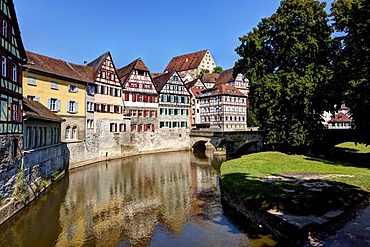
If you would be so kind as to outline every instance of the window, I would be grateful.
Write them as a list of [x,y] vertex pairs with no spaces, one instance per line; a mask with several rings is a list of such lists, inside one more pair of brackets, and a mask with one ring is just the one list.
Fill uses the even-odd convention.
[[110,87],[110,95],[112,96],[116,96],[115,93],[116,92],[115,89],[116,88]]
[[94,111],[94,103],[93,102],[89,102],[88,100],[87,105],[87,111],[92,112]]
[[78,92],[78,87],[74,85],[69,85],[68,87],[68,91],[71,92],[75,93]]
[[77,139],[77,128],[75,125],[72,129],[72,139]]
[[101,85],[96,85],[96,92],[97,94],[101,94]]
[[89,129],[93,129],[94,127],[94,120],[90,119],[88,119],[87,122],[87,128]]
[[137,111],[136,110],[132,110],[131,112],[132,116],[136,117],[137,115]]
[[116,93],[114,94],[118,97],[121,97],[121,90],[120,89],[116,89]]
[[101,111],[103,112],[107,112],[107,104],[101,104]]
[[[3,56],[2,57],[2,76],[6,77],[7,73],[7,57]],[[36,82],[35,83],[36,85]]]
[[120,132],[126,132],[126,124],[122,124],[121,122],[119,129]]
[[12,103],[10,104],[11,108],[11,121],[20,122],[21,120],[21,111],[20,106],[16,103]]
[[117,124],[115,123],[110,123],[110,132],[117,132]]
[[111,73],[113,74],[110,74],[110,80],[113,81],[115,80],[115,74]]
[[[65,132],[65,139],[70,139],[70,126],[67,126]],[[53,134],[50,135],[53,136]],[[52,140],[51,142],[53,142]]]
[[94,85],[88,84],[86,90],[88,95],[94,95],[95,93],[95,89]]
[[108,87],[106,86],[101,86],[102,90],[102,92],[101,93],[105,95],[108,95]]
[[8,22],[5,20],[1,21],[3,22],[2,25],[3,23],[2,30],[2,34],[4,37],[8,37],[8,31],[9,33],[8,28]]
[[67,112],[72,113],[77,113],[78,111],[78,102],[74,101],[67,101]]
[[49,98],[48,101],[48,108],[52,111],[59,112],[60,110],[60,100],[59,100],[55,98]]
[[56,89],[57,91],[58,87],[58,82],[52,81],[51,82],[51,89]]
[[13,63],[12,64],[12,79],[14,82],[18,82],[18,68],[17,64]]
[[101,76],[102,79],[105,79],[106,77],[106,72],[104,71],[102,71]]

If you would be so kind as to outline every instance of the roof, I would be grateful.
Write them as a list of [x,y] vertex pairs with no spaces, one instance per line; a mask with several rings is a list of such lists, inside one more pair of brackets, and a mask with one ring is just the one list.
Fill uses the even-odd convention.
[[205,89],[195,88],[190,88],[191,93],[197,98],[199,98],[200,94],[201,96],[201,91]]
[[[192,81],[185,84],[185,86],[189,91],[189,89],[194,87],[194,86],[198,81],[199,79],[198,78],[193,80]],[[206,88],[202,81],[199,81],[203,84],[204,88]]]
[[57,59],[49,57],[28,51],[26,51],[28,58],[28,63],[24,66],[30,70],[33,70],[37,72],[41,72],[70,79],[81,82],[93,82],[92,74],[93,72],[91,67],[81,65],[77,65],[72,63],[67,62],[61,59]]
[[62,122],[66,120],[62,118],[51,111],[46,107],[40,103],[26,98],[23,98],[23,111],[28,118],[31,118],[43,120],[54,122]]
[[27,62],[27,57],[26,53],[21,36],[19,25],[17,19],[16,12],[14,6],[13,0],[8,0],[8,5],[11,17],[12,25],[14,29],[15,33],[15,38],[17,42],[19,52],[22,59],[20,62],[22,64],[26,64]]
[[351,109],[344,104],[341,104],[340,110],[349,110]]
[[155,73],[150,73],[151,77],[154,78],[161,75],[166,74],[161,72],[157,72]]
[[227,84],[229,82],[235,81],[235,78],[233,76],[233,70],[232,68],[230,69],[224,70],[219,76],[216,82],[216,84]]
[[214,83],[216,82],[220,75],[221,74],[213,73],[205,73],[203,74],[201,79],[203,83]]
[[177,73],[175,72],[171,73],[165,73],[152,79],[153,83],[154,84],[156,89],[158,93],[162,90],[164,86],[168,81],[171,77],[173,73]]
[[146,71],[149,72],[149,70],[141,59],[140,57],[129,64],[117,70],[118,75],[122,83],[123,82],[127,79],[127,78],[130,73],[135,69],[136,70]]
[[239,91],[236,87],[228,85],[222,84],[216,84],[215,86],[209,89],[204,89],[200,92],[204,95],[201,96],[206,96],[210,97],[220,95],[224,95],[237,96],[246,97],[244,94]]
[[108,56],[110,56],[110,52],[108,51],[100,56],[96,59],[88,64],[86,65],[92,68],[92,78],[95,80],[100,70]]
[[331,118],[332,119],[327,122],[329,123],[339,123],[352,122],[352,119],[350,117],[343,113],[337,113],[339,114],[335,114],[335,116]]
[[206,54],[208,50],[203,50],[196,52],[182,55],[175,57],[172,58],[170,62],[165,69],[165,71],[169,71],[168,72],[176,70],[177,71],[189,70],[190,69],[198,68],[202,60]]

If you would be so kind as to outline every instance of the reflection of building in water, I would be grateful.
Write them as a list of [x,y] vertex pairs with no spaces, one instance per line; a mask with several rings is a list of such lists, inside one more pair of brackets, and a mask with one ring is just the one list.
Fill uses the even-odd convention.
[[95,169],[90,169],[70,175],[70,191],[74,193],[67,192],[66,200],[63,208],[60,209],[62,229],[58,242],[59,246],[81,245],[83,243],[93,243],[97,246],[113,246],[125,239],[129,245],[149,245],[158,222],[175,234],[180,234],[185,224],[191,202],[190,184],[190,155],[178,155],[178,156],[162,154],[157,156],[153,155],[128,158],[124,160],[111,161],[108,166],[101,164]]

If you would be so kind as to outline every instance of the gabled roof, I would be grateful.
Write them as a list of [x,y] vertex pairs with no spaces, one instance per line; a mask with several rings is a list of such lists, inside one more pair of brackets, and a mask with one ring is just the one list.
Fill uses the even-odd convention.
[[205,73],[203,74],[201,79],[203,83],[214,83],[216,82],[220,75],[221,74],[213,73]]
[[66,120],[62,118],[51,111],[46,107],[40,103],[26,98],[23,98],[23,112],[25,113],[26,117],[31,118],[49,121],[54,122],[62,122]]
[[343,113],[337,113],[339,114],[335,114],[335,116],[331,118],[332,119],[327,122],[329,123],[339,123],[352,122],[352,119],[350,117]]
[[191,93],[193,94],[195,98],[199,98],[200,94],[201,96],[201,91],[205,89],[195,88],[190,88]]
[[150,73],[151,77],[154,78],[164,74],[166,73],[158,72],[156,73]]
[[239,91],[236,87],[224,84],[216,84],[215,86],[209,89],[205,89],[200,92],[204,95],[200,95],[210,97],[220,95],[239,96],[246,97],[244,94]]
[[28,51],[25,51],[28,57],[28,61],[25,67],[29,70],[48,74],[49,75],[62,77],[80,82],[93,82],[92,73],[92,68],[87,66],[73,64],[60,59],[57,59],[49,57]]
[[162,90],[165,85],[169,80],[171,77],[173,73],[177,73],[175,72],[171,73],[165,73],[152,79],[154,85],[158,93]]
[[122,83],[123,82],[127,79],[127,78],[130,73],[135,69],[136,70],[147,71],[149,74],[149,70],[141,59],[140,57],[129,64],[117,70],[118,75]]
[[188,90],[194,87],[194,86],[198,81],[199,80],[202,84],[204,86],[204,90],[206,88],[204,84],[201,80],[197,78],[197,79],[192,80],[192,81],[185,84],[185,86]]
[[175,57],[172,58],[170,62],[164,70],[170,72],[175,70],[177,71],[181,71],[198,68],[202,60],[206,54],[208,50],[204,50],[196,52],[182,55]]
[[226,84],[230,82],[235,81],[235,78],[233,76],[233,70],[232,68],[230,69],[224,70],[219,76],[216,82],[216,84]]
[[15,32],[15,38],[17,42],[19,52],[22,59],[20,62],[22,64],[26,64],[27,62],[27,57],[26,53],[21,36],[19,25],[17,19],[16,12],[14,6],[13,0],[7,0],[10,13],[12,24],[13,27]]
[[110,56],[110,52],[109,51],[103,54],[99,57],[93,61],[86,65],[92,68],[92,76],[94,80],[95,80],[100,70],[108,56]]

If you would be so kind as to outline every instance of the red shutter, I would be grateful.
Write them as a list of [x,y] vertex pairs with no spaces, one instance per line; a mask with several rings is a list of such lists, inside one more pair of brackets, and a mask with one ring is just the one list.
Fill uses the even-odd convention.
[[126,132],[126,124],[123,125],[124,129],[124,132]]
[[136,94],[132,94],[132,101],[135,102],[136,102]]
[[129,93],[125,93],[125,101],[129,101]]
[[18,82],[21,86],[22,84],[22,66],[20,65],[18,65],[18,72],[17,70],[18,76]]
[[149,117],[152,117],[152,111],[150,109],[149,113]]
[[146,117],[146,112],[147,111],[143,110],[143,117]]
[[109,105],[107,105],[107,112],[110,113],[110,110],[111,106]]
[[152,124],[152,132],[156,131],[155,130],[155,126],[156,125]]
[[16,121],[21,122],[22,121],[22,117],[20,104],[19,106],[18,104],[17,111],[18,109],[17,115],[18,113],[18,120]]
[[10,22],[8,22],[8,38],[11,42],[12,38],[12,26]]
[[155,117],[157,117],[157,111],[155,111]]
[[144,126],[144,131],[147,131],[148,129],[146,123]]
[[131,132],[135,131],[134,130],[134,127],[132,123],[130,126]]

